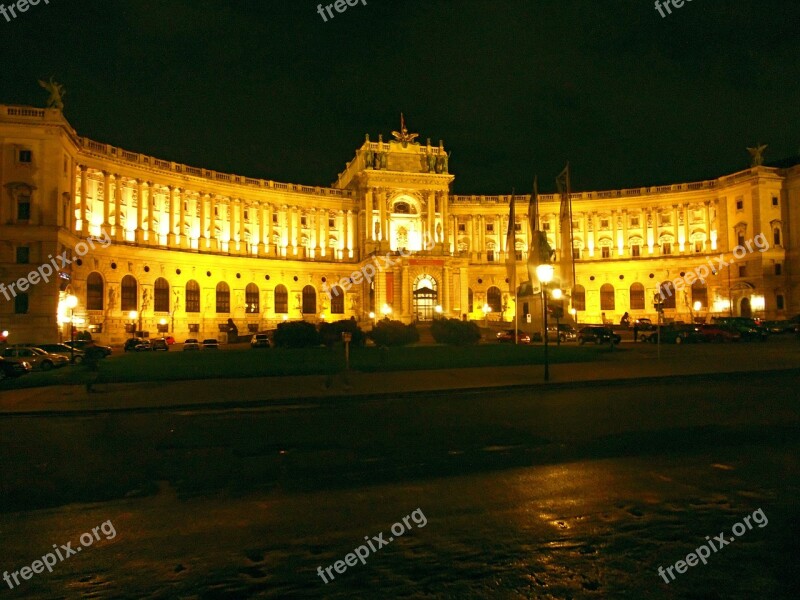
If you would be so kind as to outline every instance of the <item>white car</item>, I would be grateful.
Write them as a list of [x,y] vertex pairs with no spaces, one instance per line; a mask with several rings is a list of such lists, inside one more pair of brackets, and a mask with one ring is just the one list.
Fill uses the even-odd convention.
[[54,354],[50,354],[39,348],[35,347],[11,347],[4,350],[2,356],[5,358],[14,362],[28,362],[34,369],[39,370],[47,371],[55,367],[63,367],[69,365],[69,358],[65,356]]
[[199,340],[192,338],[186,340],[183,344],[183,351],[200,351],[200,345]]

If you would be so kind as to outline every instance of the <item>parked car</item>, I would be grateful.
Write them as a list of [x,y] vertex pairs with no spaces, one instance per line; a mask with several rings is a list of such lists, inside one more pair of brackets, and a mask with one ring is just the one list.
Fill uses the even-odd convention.
[[134,350],[136,352],[146,352],[151,351],[154,349],[152,344],[150,340],[142,340],[137,344],[135,345]]
[[90,346],[102,352],[104,356],[108,356],[112,354],[112,348],[108,346],[102,345],[97,344],[92,341],[82,340],[78,340],[71,342],[64,342],[64,345],[71,346],[84,352]]
[[734,329],[740,333],[742,341],[766,341],[769,335],[768,329],[754,319],[743,317],[713,317],[711,321],[715,324],[729,327]]
[[700,331],[703,337],[703,340],[707,342],[714,342],[719,343],[740,341],[742,335],[735,329],[716,324],[704,324],[700,326]]
[[130,338],[126,340],[123,349],[124,352],[128,352],[135,351],[138,345],[145,341],[143,338],[133,337],[135,338]]
[[270,340],[268,334],[254,334],[251,339],[250,344],[252,349],[261,348],[270,348]]
[[154,351],[169,351],[169,345],[168,341],[164,338],[157,338],[151,341],[151,349]]
[[199,341],[193,338],[185,340],[183,344],[183,351],[199,351],[201,347]]
[[168,345],[173,345],[176,343],[174,337],[170,335],[166,335],[168,336],[164,336],[163,340],[164,339]]
[[55,354],[50,354],[36,347],[10,347],[3,350],[2,357],[15,362],[26,362],[30,364],[33,369],[47,371],[53,368],[62,367],[69,364],[69,360],[67,357]]
[[204,350],[217,350],[219,347],[219,343],[217,339],[212,338],[208,338],[203,340],[202,345]]
[[629,327],[631,330],[635,326],[637,326],[639,332],[646,331],[650,331],[654,330],[656,326],[653,324],[649,318],[638,318],[629,323]]
[[615,333],[611,328],[600,325],[593,325],[591,326],[587,326],[581,329],[578,335],[578,342],[582,345],[588,342],[597,344],[608,343],[619,344],[621,341],[621,336]]
[[51,354],[59,354],[68,358],[74,364],[81,364],[85,357],[85,352],[78,349],[74,349],[68,345],[59,343],[60,344],[39,344],[37,347]]
[[770,334],[777,334],[792,333],[796,331],[797,323],[790,320],[775,320],[763,322],[763,325]]
[[[660,326],[660,342],[677,344],[703,342],[705,337],[700,330],[700,326],[681,323],[672,323]],[[647,341],[656,344],[659,340],[659,327],[656,327],[654,331],[649,332],[641,336],[642,341]]]
[[[502,330],[495,335],[498,342],[507,342],[513,344],[515,340],[514,329]],[[531,336],[521,330],[517,330],[517,339],[520,344],[531,344]]]
[[24,361],[20,361],[16,362],[0,357],[0,380],[8,378],[16,378],[31,372],[32,368],[28,362]]
[[578,335],[577,330],[569,324],[560,323],[556,325],[548,325],[548,340],[554,340],[558,339],[562,342],[571,341],[577,341]]

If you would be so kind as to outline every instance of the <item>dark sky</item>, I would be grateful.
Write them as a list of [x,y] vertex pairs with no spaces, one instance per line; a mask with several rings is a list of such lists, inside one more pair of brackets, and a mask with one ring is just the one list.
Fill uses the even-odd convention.
[[796,0],[693,0],[662,19],[651,0],[576,1],[571,0],[368,0],[324,23],[311,0],[222,1],[200,0],[54,0],[32,7],[9,24],[0,16],[0,103],[43,105],[46,95],[35,80],[52,75],[67,87],[66,116],[81,135],[168,160],[244,175],[312,185],[330,185],[368,133],[374,139],[397,128],[400,110],[405,112],[409,129],[451,150],[456,193],[529,192],[534,172],[539,174],[542,191],[550,191],[565,160],[572,161],[575,190],[644,186],[717,177],[749,166],[745,147],[766,142],[768,162],[800,154],[800,46],[797,33],[800,5]]

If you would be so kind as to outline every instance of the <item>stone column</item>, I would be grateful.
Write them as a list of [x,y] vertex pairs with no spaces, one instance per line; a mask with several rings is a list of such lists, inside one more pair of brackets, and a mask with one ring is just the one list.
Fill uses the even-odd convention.
[[198,194],[199,210],[199,236],[198,247],[205,250],[208,246],[208,238],[206,226],[207,217],[206,212],[206,204],[207,194],[202,192]]
[[220,240],[217,233],[217,224],[218,218],[220,223],[220,236],[222,232],[222,220],[219,216],[219,199],[216,194],[209,194],[209,220],[208,225],[209,249],[213,251],[218,251],[221,249]]
[[623,243],[623,248],[627,248],[629,244],[628,231],[628,215],[627,210],[622,210],[622,221]]
[[293,208],[286,207],[284,212],[286,221],[285,226],[286,230],[287,242],[287,255],[290,255],[294,246],[293,231]]
[[711,233],[712,227],[710,213],[710,201],[704,201],[705,207],[704,216],[706,237],[704,249],[707,253],[711,248]]
[[167,187],[169,191],[168,202],[168,226],[167,245],[171,247],[177,246],[177,240],[175,232],[175,215],[176,193],[176,187],[171,185]]
[[452,251],[450,239],[449,207],[448,204],[448,196],[447,192],[440,192],[441,204],[442,222],[444,241],[444,251],[447,253]]
[[179,188],[179,211],[178,234],[179,243],[181,248],[188,248],[188,236],[186,233],[186,207],[187,197],[185,188]]
[[387,195],[384,189],[380,189],[378,193],[379,211],[381,238],[382,243],[388,242],[388,222],[386,209]]
[[144,203],[145,205],[143,180],[137,179],[137,213],[135,239],[136,243],[141,244],[144,240],[144,231],[143,227],[144,213]]
[[88,167],[85,165],[80,165],[81,178],[80,187],[80,195],[79,214],[80,228],[78,229],[78,233],[82,234],[89,230],[86,222],[87,208],[88,182]]
[[[672,207],[673,231],[674,244],[679,244],[679,230],[678,209],[678,205],[673,203]],[[684,251],[680,244],[678,247],[679,252]]]
[[155,231],[155,211],[156,197],[155,193],[156,185],[154,182],[147,182],[148,186],[148,243],[153,244],[157,243],[157,234]]
[[436,194],[431,191],[426,191],[427,199],[427,233],[430,238],[424,241],[427,243],[434,244],[437,242],[436,238],[435,223],[436,201]]
[[265,244],[265,252],[269,255],[273,242],[273,231],[274,207],[271,203],[266,205],[265,238],[264,242]]
[[115,209],[114,238],[119,241],[125,240],[124,231],[122,225],[122,176],[116,173],[115,178],[114,197]]
[[233,198],[230,198],[227,206],[227,213],[229,233],[228,252],[231,253],[235,251],[236,245],[236,232],[235,203]]
[[690,239],[690,220],[689,207],[688,203],[684,203],[681,208],[681,210],[683,217],[683,231],[685,243],[688,245],[687,253],[693,253],[693,248]]
[[374,233],[374,191],[372,188],[368,188],[365,193],[365,216],[366,238],[367,241],[374,241],[375,238]]
[[468,267],[460,267],[460,280],[461,284],[460,289],[460,314],[458,316],[459,320],[464,314],[469,314],[469,282]]
[[103,171],[103,215],[102,230],[107,231],[110,226],[109,220],[111,200],[112,202],[111,193],[111,181],[110,183],[111,173],[107,171]]
[[403,264],[401,270],[401,315],[408,317],[410,310],[410,306],[411,288],[410,290],[411,283],[409,280],[409,268],[408,264]]
[[442,291],[442,299],[441,303],[443,310],[443,314],[445,317],[450,314],[451,306],[450,300],[451,270],[449,266],[443,266],[443,279],[441,287]]
[[267,211],[264,203],[257,203],[258,217],[258,240],[257,252],[259,256],[263,256],[265,253],[265,248],[268,248],[267,243],[266,223]]
[[237,199],[237,204],[239,216],[239,248],[241,255],[250,254],[248,243],[246,239],[246,228],[247,220],[245,213],[247,212],[249,217],[249,210],[247,204],[244,199]]
[[323,209],[320,218],[322,219],[321,228],[321,238],[320,242],[321,254],[322,257],[326,257],[328,252],[329,226],[329,212],[327,209]]
[[353,233],[354,229],[352,219],[353,215],[353,211],[347,209],[345,212],[344,226],[345,224],[345,235],[347,252],[346,253],[346,258],[353,258]]

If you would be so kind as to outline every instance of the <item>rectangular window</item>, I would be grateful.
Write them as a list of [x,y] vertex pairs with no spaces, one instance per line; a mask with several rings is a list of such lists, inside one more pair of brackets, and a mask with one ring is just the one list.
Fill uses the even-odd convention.
[[328,220],[328,224],[329,228],[335,228],[335,219],[333,218],[329,218]]
[[639,227],[639,217],[631,217],[630,224],[633,228]]
[[578,248],[573,248],[573,259],[576,260],[580,260],[581,258],[581,250]]
[[697,253],[702,253],[703,249],[703,243],[700,241],[696,241],[694,244],[694,251]]
[[301,219],[301,226],[306,227],[307,225],[307,218],[306,216],[302,216]]
[[551,230],[550,223],[549,221],[546,221],[541,224],[543,232],[544,231],[549,231]]
[[773,196],[772,199],[772,206],[775,207],[779,206],[779,200],[777,196]]
[[18,293],[15,299],[15,314],[27,314],[29,306],[29,297],[28,293]]
[[572,225],[573,230],[578,230],[580,229],[580,225],[578,221],[574,221],[573,220]]
[[609,258],[611,257],[610,252],[610,247],[605,246],[601,248],[601,257],[605,259]]
[[486,228],[487,232],[494,232],[494,224],[492,224],[490,223],[486,225]]
[[249,218],[249,211],[245,210],[244,213],[244,220],[248,220]]
[[638,245],[632,245],[631,248],[631,256],[634,257],[639,257],[640,255],[640,246]]
[[522,261],[523,259],[523,255],[522,251],[515,251],[515,260],[518,261]]
[[20,150],[18,154],[18,161],[21,163],[32,163],[32,150]]
[[671,255],[672,245],[671,243],[663,243],[662,246],[662,255]]
[[458,231],[461,232],[465,232],[466,230],[466,224],[462,223],[459,223],[458,226]]
[[608,229],[609,227],[609,220],[607,219],[601,219],[600,223],[601,229]]
[[775,263],[774,268],[775,266],[775,275],[779,276],[780,275],[782,274],[782,264],[780,263]]
[[671,224],[671,215],[666,214],[661,216],[661,225],[666,226],[672,225]]
[[522,226],[521,223],[515,223],[514,226],[514,231],[519,232],[522,230]]
[[782,295],[777,295],[776,298],[776,306],[777,310],[781,310],[781,311],[785,309],[785,303],[784,296]]
[[745,265],[739,265],[738,270],[740,279],[747,276],[747,266]]
[[20,246],[16,248],[16,264],[28,264],[30,260],[30,248],[27,246]]
[[276,224],[278,223],[278,215],[277,213],[273,213],[272,218],[272,222]]
[[31,212],[31,204],[29,196],[18,196],[17,207],[18,210],[17,215],[17,219],[22,221],[26,221],[30,220]]
[[743,210],[743,199],[739,198],[736,201],[736,210],[739,211]]
[[495,256],[495,252],[492,250],[488,250],[487,253],[487,261],[490,262],[494,262]]
[[740,246],[744,246],[745,240],[744,234],[740,232],[741,233],[737,233],[737,244]]

